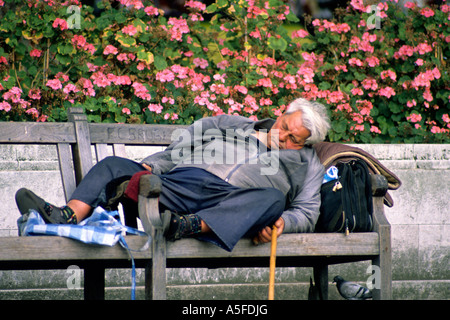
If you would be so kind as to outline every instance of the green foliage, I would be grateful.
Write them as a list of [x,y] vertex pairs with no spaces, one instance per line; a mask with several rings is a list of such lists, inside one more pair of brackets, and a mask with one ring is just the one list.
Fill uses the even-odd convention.
[[[283,0],[260,1],[218,0],[207,7],[198,1],[185,1],[189,13],[177,18],[168,18],[149,0],[103,0],[100,4],[101,14],[95,15],[91,7],[81,6],[78,0],[61,2],[50,0],[0,0],[0,121],[67,121],[66,109],[72,106],[82,106],[91,122],[146,123],[166,123],[189,124],[205,115],[234,114],[258,119],[279,116],[292,100],[299,97],[320,101],[328,106],[332,122],[330,141],[364,142],[410,142],[449,142],[449,107],[450,91],[448,58],[450,51],[449,6],[444,4],[439,8],[419,8],[407,3],[407,8],[400,8],[395,3],[385,2],[372,7],[363,5],[362,0],[352,0],[347,9],[336,12],[336,21],[313,20],[314,33],[310,34],[296,25],[298,20]],[[203,19],[205,12],[212,18],[208,22]],[[379,21],[379,29],[369,26]]]

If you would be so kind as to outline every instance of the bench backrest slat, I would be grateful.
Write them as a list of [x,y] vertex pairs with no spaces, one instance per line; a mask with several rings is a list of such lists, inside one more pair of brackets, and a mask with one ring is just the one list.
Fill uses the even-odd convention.
[[27,143],[34,144],[38,143],[53,144],[62,142],[67,143],[76,143],[74,127],[72,123],[46,123],[24,122],[1,122],[0,133],[0,143]]
[[139,145],[152,145],[161,146],[168,145],[173,141],[172,136],[176,130],[186,128],[186,126],[180,125],[164,125],[154,124],[150,125],[146,124],[128,124],[125,126],[122,124],[96,123],[89,123],[89,128],[91,143],[95,144],[99,143],[112,144]]

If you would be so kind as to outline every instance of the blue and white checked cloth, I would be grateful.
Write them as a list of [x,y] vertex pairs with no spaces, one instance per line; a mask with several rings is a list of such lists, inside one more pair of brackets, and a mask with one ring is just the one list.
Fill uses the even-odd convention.
[[[148,249],[151,239],[146,233],[136,229],[122,225],[120,221],[119,216],[117,211],[109,212],[98,206],[91,216],[80,223],[76,225],[46,224],[37,211],[31,210],[26,214],[22,215],[17,222],[20,236],[29,236],[42,235],[61,236],[77,240],[89,244],[96,244],[100,245],[113,246],[118,242],[127,250],[130,256],[132,264],[132,288],[131,299],[135,300],[135,263],[131,251],[142,251]],[[124,232],[136,235],[147,236],[148,240],[146,244],[138,250],[131,250],[128,246],[123,235]]]

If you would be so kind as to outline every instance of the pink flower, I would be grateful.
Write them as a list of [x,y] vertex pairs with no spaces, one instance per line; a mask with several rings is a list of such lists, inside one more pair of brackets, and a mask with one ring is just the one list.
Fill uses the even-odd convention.
[[[113,78],[112,80],[115,85],[131,85],[131,80],[128,75],[124,75],[122,76],[114,76],[114,80]],[[108,74],[108,78],[109,78],[111,74]]]
[[364,5],[363,0],[351,0],[350,4],[354,9],[362,12],[366,12],[366,7]]
[[431,71],[435,79],[439,79],[441,76],[441,74],[438,68],[436,67],[432,70]]
[[265,105],[269,106],[272,105],[272,100],[269,98],[261,98],[260,101],[260,106],[264,106]]
[[442,133],[446,131],[445,129],[442,129],[436,126],[433,126],[430,131],[435,134],[439,133],[443,132]]
[[435,13],[434,12],[431,8],[427,7],[424,8],[420,10],[420,14],[428,18],[434,16]]
[[91,79],[95,80],[92,82],[99,87],[106,87],[110,85],[111,84],[111,80],[104,74],[100,71],[99,71],[92,74]]
[[367,78],[362,81],[363,88],[367,90],[370,89],[374,91],[378,88],[378,85],[375,79],[371,78]]
[[424,90],[423,97],[425,100],[430,102],[433,101],[433,97],[429,88],[427,88]]
[[142,0],[119,0],[120,3],[125,6],[128,7],[132,6],[133,7],[138,10],[143,8],[145,6],[142,4]]
[[401,58],[405,61],[407,57],[411,57],[414,53],[414,48],[410,46],[406,45],[403,45],[398,51],[394,53],[394,58],[398,59]]
[[196,67],[200,67],[202,69],[206,69],[208,66],[209,65],[207,60],[202,58],[194,58],[193,62]]
[[127,54],[126,53],[122,53],[117,56],[117,60],[124,62],[126,65],[129,61],[129,59]]
[[172,105],[176,102],[175,101],[173,98],[169,97],[163,97],[161,101],[163,103],[167,103],[167,102]]
[[304,38],[308,36],[309,36],[309,34],[306,30],[302,29],[292,32],[292,38]]
[[206,4],[205,4],[200,1],[194,1],[190,0],[185,2],[185,7],[189,7],[200,10],[200,11],[204,11],[206,8]]
[[248,89],[246,87],[238,85],[237,84],[234,88],[234,89],[243,94],[247,94],[248,93]]
[[326,97],[330,104],[331,103],[338,103],[345,99],[344,94],[340,91],[335,91],[333,92],[332,92]]
[[257,30],[251,32],[249,35],[250,36],[254,38],[262,40],[262,37],[260,32],[259,29],[255,29]]
[[31,58],[32,57],[36,57],[39,58],[41,56],[42,52],[42,51],[37,49],[33,49],[30,53]]
[[372,125],[370,129],[370,132],[377,133],[377,134],[381,134],[381,130],[377,127]]
[[9,112],[11,110],[11,106],[8,102],[4,101],[2,102],[0,102],[0,111],[3,110],[7,112]]
[[134,95],[142,99],[149,101],[151,100],[151,96],[148,92],[148,90],[145,86],[140,83],[136,82],[135,81],[132,85],[135,91]]
[[150,7],[146,7],[144,10],[145,13],[150,16],[151,15],[155,16],[159,15],[159,12],[157,8],[152,6],[148,6]]
[[163,108],[164,107],[159,104],[149,104],[148,107],[149,110],[153,112],[156,112],[158,114],[162,112]]
[[270,78],[261,78],[263,79],[259,79],[257,83],[257,86],[265,87],[269,88],[273,87],[273,86],[272,82]]
[[122,109],[122,113],[129,115],[131,114],[131,113],[130,109],[129,109],[125,107],[125,108]]
[[52,26],[53,28],[57,28],[59,27],[61,31],[68,29],[68,27],[67,23],[64,19],[56,18],[53,23]]
[[39,89],[31,89],[28,94],[28,95],[31,99],[38,100],[41,98],[40,91]]
[[407,107],[412,108],[412,107],[417,105],[417,103],[415,99],[414,99],[410,101],[407,101]]
[[103,54],[106,55],[110,54],[117,55],[118,53],[118,49],[112,45],[107,45],[104,50]]
[[395,95],[396,94],[394,89],[390,87],[387,87],[379,89],[378,94],[381,96],[386,96],[384,97],[389,98]]
[[376,57],[373,56],[366,58],[366,61],[370,67],[374,67],[378,65],[379,65],[379,59]]
[[123,27],[121,31],[122,31],[122,33],[132,36],[136,34],[137,33],[137,29],[132,25],[130,23],[130,25]]
[[161,71],[156,74],[156,80],[160,81],[161,82],[170,82],[174,80],[175,78],[175,76],[173,72],[167,69]]
[[355,88],[351,89],[352,96],[353,95],[363,95],[364,93],[362,89],[360,88]]
[[423,60],[419,58],[419,59],[416,60],[415,63],[417,66],[422,66],[424,62]]
[[62,89],[62,85],[60,80],[59,79],[55,79],[53,80],[48,80],[46,84],[46,86],[48,86],[52,88],[54,90]]
[[363,66],[363,62],[360,59],[356,58],[350,58],[349,60],[349,64],[352,66]]
[[34,118],[38,118],[39,117],[39,113],[37,109],[35,108],[31,108],[26,111],[27,114],[31,114]]
[[346,23],[341,23],[343,24],[337,24],[337,32],[340,33],[345,33],[350,31],[351,30],[350,26]]
[[63,90],[64,93],[69,94],[70,92],[74,92],[75,93],[79,91],[75,85],[70,83],[66,85]]
[[405,117],[408,118],[406,119],[414,123],[419,122],[422,120],[422,116],[419,114],[415,113],[411,113],[410,116]]
[[362,37],[362,40],[372,42],[376,41],[377,37],[377,35],[375,34],[370,34],[369,32],[365,32]]
[[409,1],[405,3],[404,6],[405,7],[410,9],[414,9],[416,6],[417,5],[413,2],[409,2]]
[[340,71],[341,70],[345,72],[348,72],[347,66],[344,64],[342,65],[337,65],[334,67],[336,71]]
[[418,44],[414,50],[415,51],[420,53],[418,54],[422,54],[422,55],[433,51],[432,47],[427,43],[420,43],[419,46]]
[[80,48],[83,48],[86,44],[86,39],[81,35],[74,35],[71,41],[72,41],[73,44]]
[[172,17],[170,19],[169,17],[168,25],[172,26],[169,31],[171,35],[171,40],[181,41],[182,39],[182,35],[190,32],[187,22],[184,18],[179,18],[179,19]]
[[388,76],[391,80],[396,81],[396,73],[394,71],[390,70],[386,70],[381,72],[381,78],[384,79],[388,78]]
[[447,123],[450,123],[450,119],[449,114],[444,114],[442,117],[443,121]]

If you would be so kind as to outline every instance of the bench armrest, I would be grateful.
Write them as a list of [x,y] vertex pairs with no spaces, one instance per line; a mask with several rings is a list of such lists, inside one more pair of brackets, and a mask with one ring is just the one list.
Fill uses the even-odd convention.
[[384,176],[380,174],[372,174],[370,175],[371,179],[372,191],[372,195],[377,197],[384,196],[386,193],[388,189],[388,182],[385,176]]

